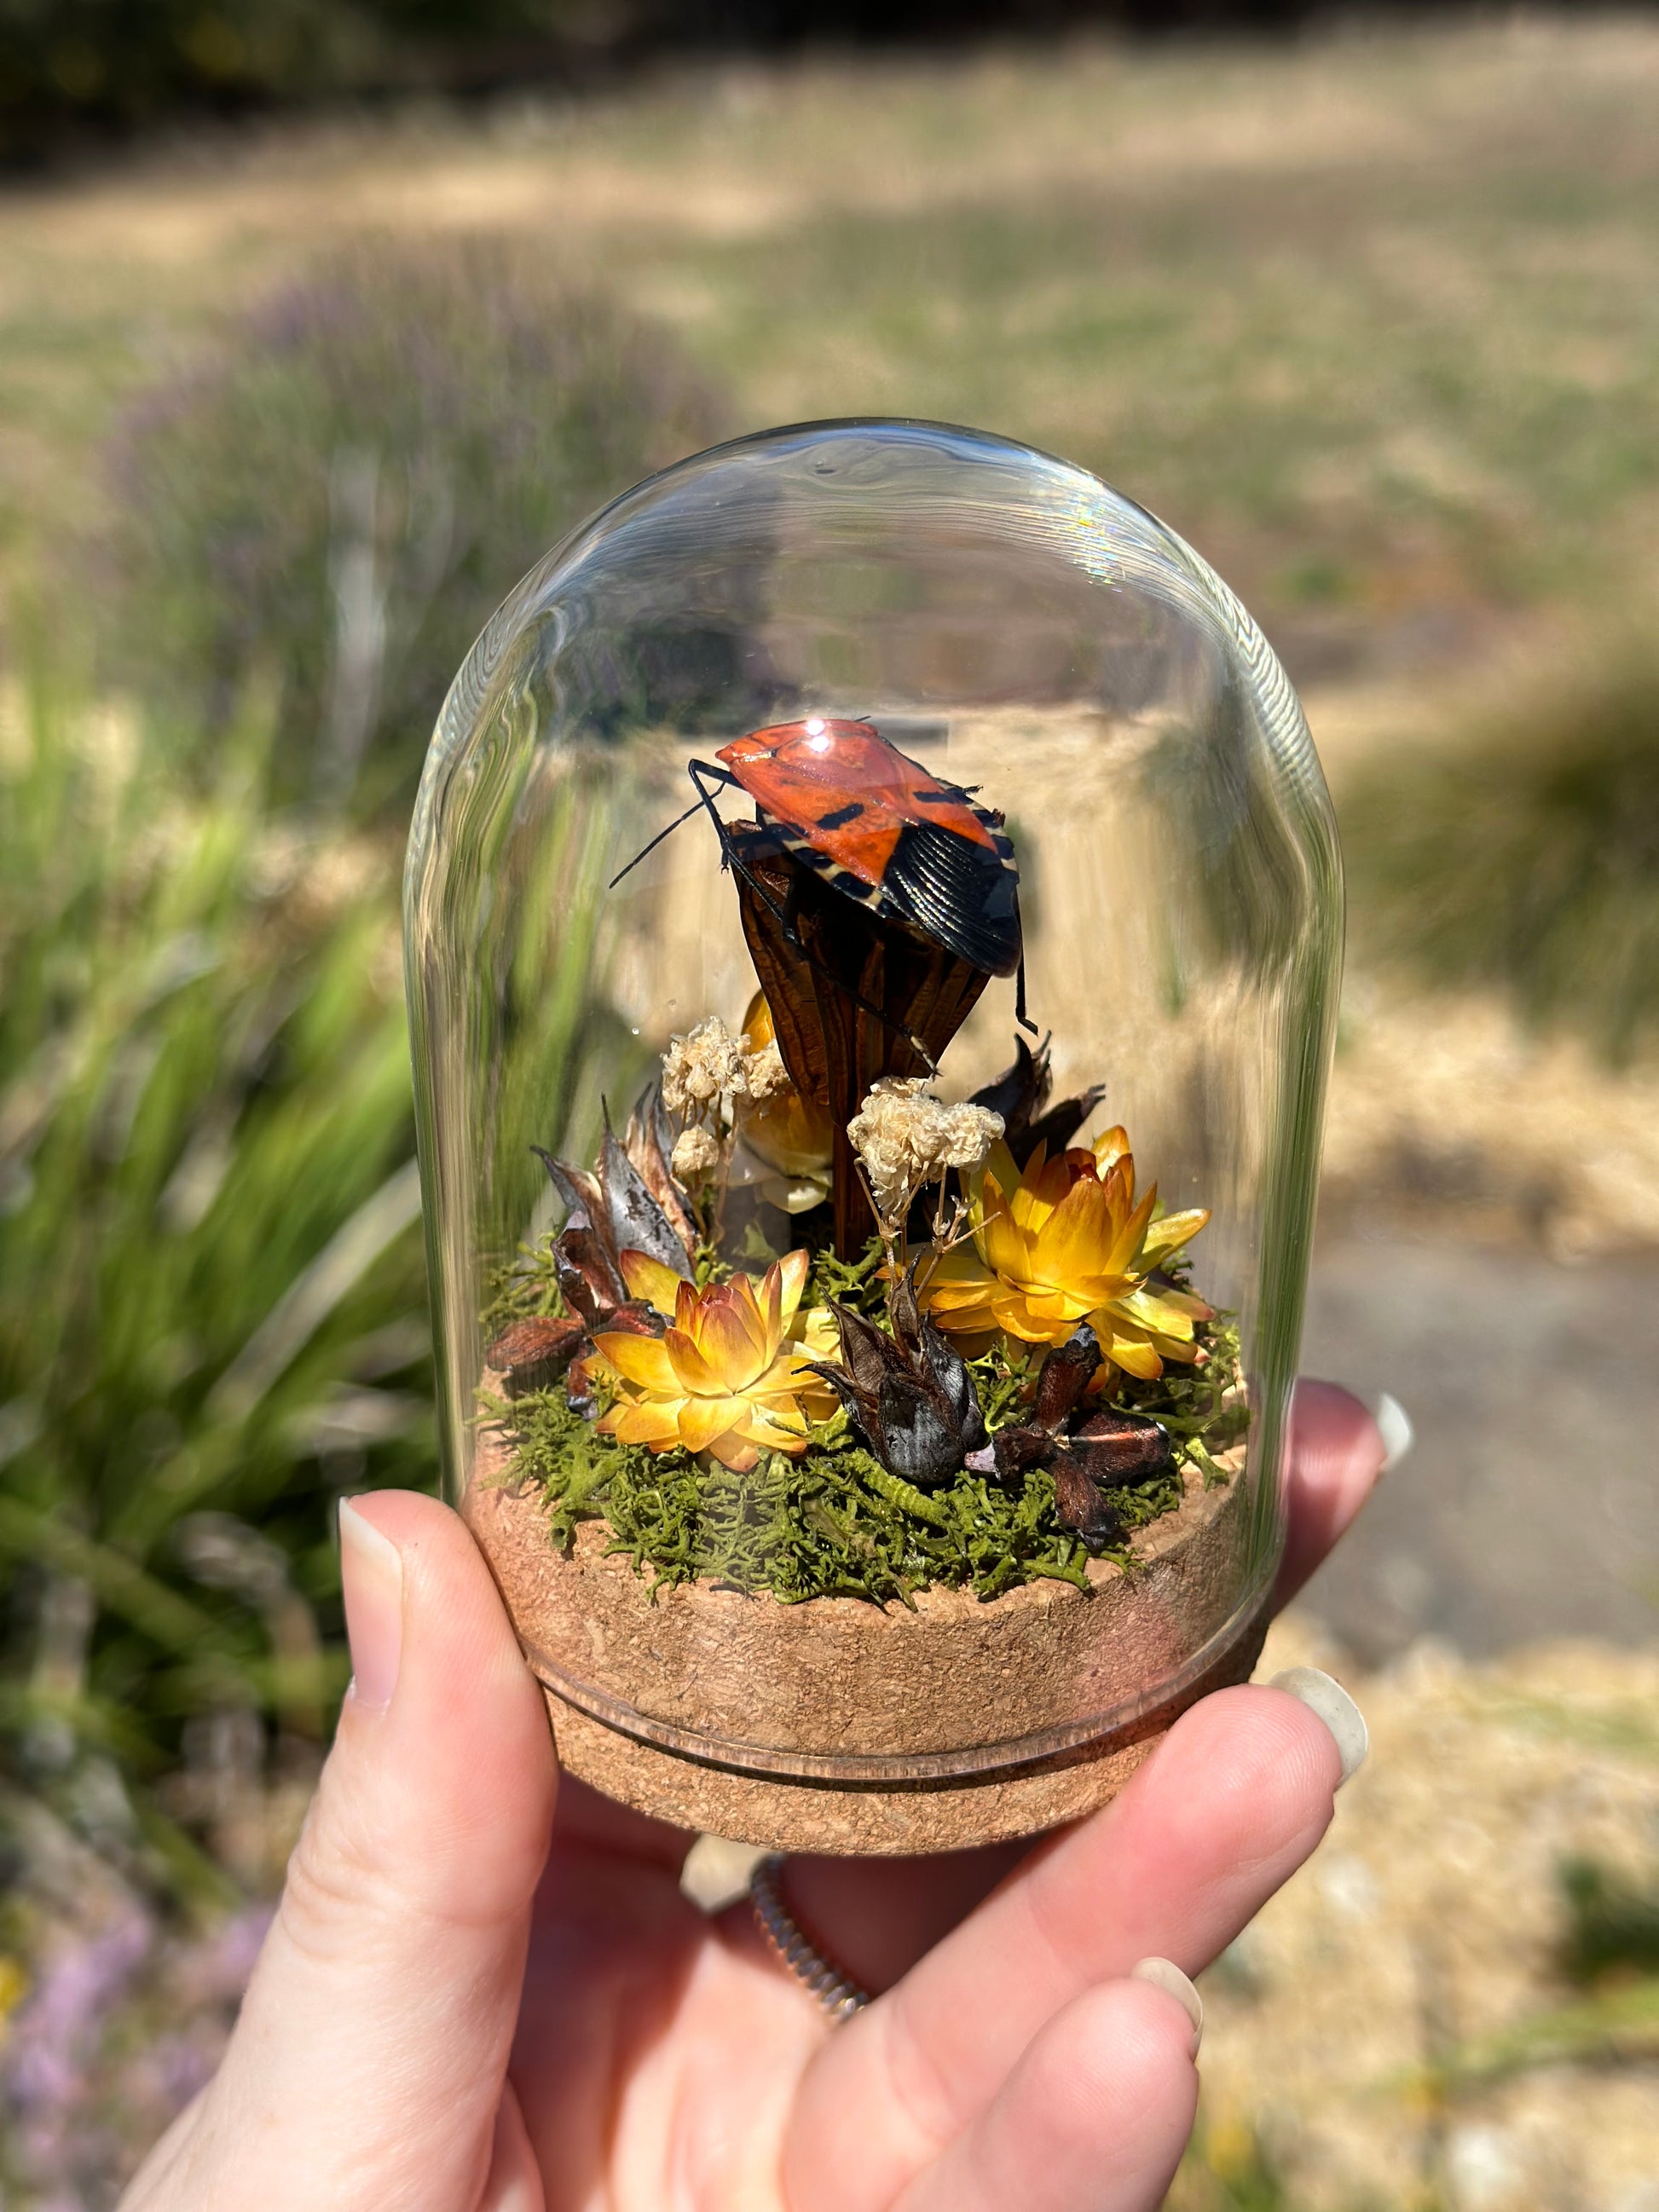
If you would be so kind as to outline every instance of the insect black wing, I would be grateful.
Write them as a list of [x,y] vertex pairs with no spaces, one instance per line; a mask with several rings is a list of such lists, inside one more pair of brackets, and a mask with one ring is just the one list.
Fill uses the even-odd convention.
[[1018,875],[1010,856],[932,823],[907,823],[882,873],[880,905],[984,973],[1010,975],[1018,964],[1022,947],[1018,900]]

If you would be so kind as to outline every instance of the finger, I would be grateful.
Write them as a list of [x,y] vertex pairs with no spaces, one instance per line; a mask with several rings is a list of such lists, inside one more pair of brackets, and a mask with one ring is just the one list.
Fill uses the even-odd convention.
[[1376,1419],[1359,1400],[1335,1384],[1304,1376],[1297,1384],[1291,1407],[1288,1455],[1286,1548],[1275,1589],[1275,1607],[1282,1607],[1300,1589],[1361,1510],[1384,1468],[1388,1451]]
[[1162,2203],[1191,2131],[1199,2094],[1192,2019],[1175,1996],[1146,1981],[1122,1979],[1088,1990],[1038,2033],[989,2106],[898,2198],[896,2212],[1154,2212]]
[[476,2212],[546,2212],[545,2195],[540,2170],[516,2093],[509,2081],[503,2089],[497,2113],[489,2174]]
[[404,2204],[474,2204],[489,2173],[535,1885],[545,1855],[556,1778],[545,1711],[483,1560],[459,1519],[432,1499],[390,1492],[342,1509],[343,1569],[355,1672],[336,1739],[222,2071],[204,2102],[190,2153],[191,2188],[167,2196],[167,2212],[211,2203],[215,2212],[254,2212],[299,2203],[342,2212]]
[[840,2206],[884,2205],[989,2103],[1024,2049],[1049,2019],[1092,1985],[1125,1975],[1139,1959],[1158,1954],[1192,1975],[1215,1956],[1315,1847],[1328,1822],[1344,1764],[1331,1729],[1295,1696],[1266,1686],[1221,1691],[1181,1717],[1158,1752],[1111,1806],[1031,1854],[998,1891],[886,1996],[825,2046],[805,2081],[787,2169],[801,2207],[825,2204],[824,2177],[832,2144]]

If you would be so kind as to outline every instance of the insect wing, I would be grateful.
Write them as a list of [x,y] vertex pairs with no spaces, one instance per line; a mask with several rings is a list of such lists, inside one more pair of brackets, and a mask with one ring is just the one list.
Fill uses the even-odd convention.
[[896,839],[878,886],[884,908],[988,975],[1010,975],[1018,964],[1022,946],[1016,870],[994,847],[978,845],[932,823],[907,823]]

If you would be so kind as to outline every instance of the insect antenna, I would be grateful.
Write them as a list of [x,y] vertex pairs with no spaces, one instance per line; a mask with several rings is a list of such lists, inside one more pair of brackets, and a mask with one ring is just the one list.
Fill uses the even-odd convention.
[[635,867],[672,833],[702,810],[708,811],[719,833],[724,827],[714,809],[711,797],[702,783],[697,772],[701,770],[724,784],[735,784],[737,780],[709,763],[690,762],[687,768],[698,794],[696,801],[643,846],[606,886],[613,890]]
[[773,894],[741,859],[702,780],[706,775],[718,786],[741,788],[738,779],[720,766],[694,759],[687,763],[688,773],[698,794],[696,802],[661,831],[611,880],[611,889],[647,854],[698,811],[706,809],[715,830],[722,856],[722,866],[738,875],[774,915],[788,941],[812,969],[893,1034],[902,1037],[919,1054],[931,1076],[938,1074],[937,1064],[923,1041],[833,975],[799,937],[793,915],[779,906]]

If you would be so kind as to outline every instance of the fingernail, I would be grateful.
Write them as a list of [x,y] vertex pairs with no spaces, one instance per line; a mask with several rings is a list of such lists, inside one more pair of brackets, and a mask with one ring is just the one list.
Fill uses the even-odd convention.
[[1204,2007],[1200,1993],[1190,1978],[1170,1960],[1154,1955],[1143,1960],[1131,1969],[1130,1978],[1146,1982],[1167,1992],[1183,2007],[1192,2024],[1191,2053],[1195,2057],[1201,2043],[1204,2021]]
[[763,1847],[750,1845],[707,1833],[700,1835],[691,1846],[682,1866],[679,1884],[681,1894],[707,1916],[715,1916],[747,1894],[754,1868],[767,1854]]
[[1381,1472],[1387,1473],[1401,1462],[1413,1449],[1415,1431],[1411,1419],[1400,1401],[1389,1393],[1380,1393],[1370,1407],[1385,1449]]
[[400,1554],[395,1545],[348,1499],[342,1499],[339,1510],[343,1597],[353,1674],[349,1694],[357,1705],[379,1712],[389,1705],[396,1687],[401,1655],[403,1571]]
[[1336,1743],[1341,1763],[1340,1787],[1358,1771],[1368,1754],[1369,1733],[1361,1711],[1347,1692],[1329,1674],[1311,1667],[1293,1667],[1273,1677],[1269,1686],[1288,1692],[1307,1706],[1326,1725]]

